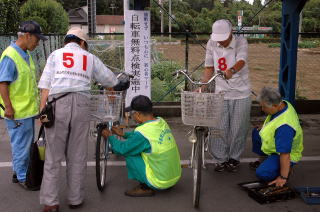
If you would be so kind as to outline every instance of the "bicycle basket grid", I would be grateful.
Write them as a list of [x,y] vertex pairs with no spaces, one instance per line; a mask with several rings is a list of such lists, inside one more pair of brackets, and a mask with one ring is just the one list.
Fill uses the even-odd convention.
[[120,91],[91,91],[90,104],[90,106],[91,120],[106,121],[117,121],[120,119],[120,115],[123,97],[122,99],[122,92]]
[[186,125],[199,126],[203,126],[217,128],[220,120],[223,108],[224,95],[221,93],[201,93],[195,92],[183,91],[181,94],[181,106],[182,122]]

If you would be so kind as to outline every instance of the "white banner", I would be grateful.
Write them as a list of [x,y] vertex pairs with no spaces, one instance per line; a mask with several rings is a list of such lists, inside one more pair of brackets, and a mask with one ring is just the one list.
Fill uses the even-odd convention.
[[151,51],[150,44],[151,46],[150,37],[150,11],[125,10],[125,25],[124,29],[125,31],[124,35],[125,43],[124,42],[125,50],[125,71],[130,74],[134,75],[134,77],[131,81],[131,85],[127,92],[126,101],[126,107],[129,106],[133,97],[139,95],[143,95],[151,97],[151,60],[150,56]]

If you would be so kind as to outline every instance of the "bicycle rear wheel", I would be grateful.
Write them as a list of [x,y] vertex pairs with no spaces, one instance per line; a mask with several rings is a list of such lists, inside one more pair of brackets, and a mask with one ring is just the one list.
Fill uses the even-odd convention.
[[102,192],[104,189],[106,182],[107,161],[107,156],[108,152],[107,151],[108,139],[104,139],[102,135],[102,130],[105,128],[103,127],[99,126],[97,128],[98,130],[97,134],[96,151],[96,155],[95,153],[96,159],[96,180],[98,189]]
[[203,135],[201,130],[197,130],[196,135],[197,133],[197,142],[193,144],[194,145],[194,157],[192,162],[193,174],[193,206],[196,208],[200,207],[199,206],[200,194],[201,184],[201,180],[202,160],[202,151],[203,139]]

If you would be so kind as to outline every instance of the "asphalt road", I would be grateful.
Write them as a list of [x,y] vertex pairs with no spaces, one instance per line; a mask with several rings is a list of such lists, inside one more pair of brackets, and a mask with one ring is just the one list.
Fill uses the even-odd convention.
[[[291,200],[262,205],[249,198],[245,191],[241,190],[237,184],[243,182],[255,180],[254,172],[248,168],[248,161],[252,161],[256,156],[250,152],[250,139],[248,138],[247,146],[243,154],[242,162],[238,173],[232,173],[226,172],[218,173],[214,172],[214,166],[210,163],[203,172],[200,205],[199,209],[194,209],[192,205],[192,171],[188,168],[183,168],[183,174],[181,179],[175,187],[167,191],[157,192],[155,196],[144,198],[134,198],[123,195],[125,190],[134,187],[137,183],[127,179],[127,173],[123,162],[113,162],[112,166],[108,167],[108,183],[104,192],[100,193],[96,187],[95,176],[95,168],[92,162],[94,158],[94,140],[89,140],[89,151],[88,156],[89,166],[87,170],[86,187],[86,200],[83,208],[75,210],[81,212],[109,211],[112,212],[125,211],[140,212],[149,211],[162,212],[191,211],[242,212],[252,211],[267,212],[271,211],[284,212],[320,212],[320,205],[306,205],[300,197]],[[11,183],[12,169],[10,166],[11,156],[9,140],[2,121],[0,121],[0,208],[0,212],[28,212],[41,211],[42,207],[39,204],[39,191],[25,191],[16,184]],[[316,186],[320,187],[320,144],[319,140],[320,130],[320,115],[303,115],[301,119],[304,130],[304,138],[305,145],[304,160],[295,167],[290,183],[292,187],[305,186]],[[187,140],[185,134],[190,128],[182,124],[179,118],[169,118],[168,121],[172,129],[178,144],[181,154],[181,158],[185,163],[188,159],[190,154],[191,146]],[[65,166],[61,172],[60,195],[61,211],[72,211],[67,207],[66,194]],[[264,117],[254,117],[252,120],[253,125],[262,121]],[[123,161],[122,157],[113,157],[111,161]]]

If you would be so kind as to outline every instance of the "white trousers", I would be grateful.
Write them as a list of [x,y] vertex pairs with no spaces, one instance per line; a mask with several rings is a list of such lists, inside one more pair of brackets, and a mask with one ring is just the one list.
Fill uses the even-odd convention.
[[[84,200],[84,182],[86,174],[87,152],[89,125],[89,99],[87,96],[77,93],[71,93],[55,102],[55,122],[53,127],[45,129],[46,139],[46,147],[44,173],[40,193],[40,204],[47,205],[55,205],[59,204],[59,200],[58,195],[61,184],[59,180],[60,176],[61,163],[65,158],[67,166],[66,169],[68,200],[69,204],[78,205]],[[57,97],[62,94],[57,94],[54,97]],[[50,95],[49,99],[52,98]]]

